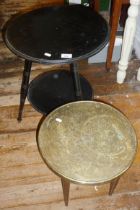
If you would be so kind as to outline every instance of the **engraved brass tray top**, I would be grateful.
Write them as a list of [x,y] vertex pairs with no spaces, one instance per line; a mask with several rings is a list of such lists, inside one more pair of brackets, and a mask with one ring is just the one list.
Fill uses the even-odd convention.
[[94,184],[107,182],[119,176],[129,168],[135,156],[137,146],[137,142],[134,130],[127,118],[119,111],[111,106],[100,102],[86,101],[80,101],[76,102],[73,102],[62,106],[56,109],[47,116],[41,124],[37,134],[38,147],[42,157],[46,163],[56,174],[73,182],[85,184]]

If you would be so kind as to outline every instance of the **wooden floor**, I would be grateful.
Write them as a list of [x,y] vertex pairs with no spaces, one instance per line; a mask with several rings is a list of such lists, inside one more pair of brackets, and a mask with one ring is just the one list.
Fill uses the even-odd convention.
[[[18,111],[19,95],[23,65],[23,61],[9,52],[2,42],[0,42],[0,119],[0,209],[31,210],[108,210],[140,210],[140,147],[138,150],[135,161],[130,169],[124,174],[119,183],[113,196],[108,196],[108,185],[93,186],[71,185],[70,198],[69,207],[64,206],[61,184],[59,178],[48,169],[42,160],[38,152],[35,135],[37,126],[41,117],[41,115],[32,108],[27,101],[25,107],[23,121],[19,124],[16,119]],[[95,97],[96,100],[100,100],[111,104],[123,112],[129,119],[133,125],[136,131],[138,140],[140,143],[140,82],[136,82],[136,70],[139,64],[138,61],[132,61],[129,66],[126,82],[120,86],[116,82],[116,64],[110,72],[105,71],[104,65],[95,66],[91,64],[88,68],[85,64],[80,64],[81,72],[89,81],[94,89]],[[36,64],[34,64],[31,79],[37,75],[47,70],[53,70],[56,68],[65,68],[65,66],[47,66]]]

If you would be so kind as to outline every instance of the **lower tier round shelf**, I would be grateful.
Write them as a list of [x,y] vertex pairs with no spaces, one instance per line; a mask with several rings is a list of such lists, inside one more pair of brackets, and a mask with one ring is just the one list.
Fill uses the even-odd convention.
[[[51,111],[58,107],[67,103],[72,102],[77,100],[76,97],[73,79],[71,74],[72,73],[66,70],[56,70],[58,71],[53,71],[47,72],[38,76],[33,80],[30,83],[27,96],[29,101],[35,109],[45,115],[49,114]],[[92,98],[92,89],[89,83],[84,77],[80,75],[80,80],[82,92],[82,100],[91,100]]]

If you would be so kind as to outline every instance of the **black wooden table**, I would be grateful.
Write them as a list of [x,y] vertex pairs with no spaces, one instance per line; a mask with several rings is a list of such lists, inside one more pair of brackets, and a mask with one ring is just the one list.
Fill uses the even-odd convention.
[[[90,86],[84,78],[79,77],[77,66],[77,61],[88,58],[97,53],[105,46],[108,40],[108,25],[104,18],[90,8],[80,5],[65,5],[63,6],[57,6],[42,8],[26,13],[17,16],[13,18],[7,23],[4,38],[5,36],[5,43],[10,50],[18,56],[25,59],[25,62],[21,86],[20,103],[18,118],[19,122],[22,118],[22,114],[26,97],[28,92],[28,97],[33,106],[39,111],[46,114],[54,108],[65,103],[76,100],[85,99],[91,99],[92,91]],[[70,73],[72,77],[69,76],[69,72],[65,72],[62,78],[62,72],[52,72],[48,74],[48,76],[36,78],[32,81],[29,87],[29,81],[32,63],[35,62],[45,64],[70,64]],[[73,87],[72,91],[72,95],[66,98],[67,92],[63,95],[64,91],[70,90]],[[49,93],[44,91],[41,95],[41,87],[43,87],[43,81],[45,86],[45,90],[50,90]],[[56,77],[61,79],[53,90],[51,86],[55,87]],[[51,96],[55,89],[60,91],[55,93],[53,99]],[[71,80],[67,89],[69,78]],[[55,100],[59,97],[62,100]],[[54,100],[56,104],[52,104]],[[47,102],[49,104],[47,109]],[[51,94],[48,96],[45,94]],[[57,105],[57,101],[59,101]]]

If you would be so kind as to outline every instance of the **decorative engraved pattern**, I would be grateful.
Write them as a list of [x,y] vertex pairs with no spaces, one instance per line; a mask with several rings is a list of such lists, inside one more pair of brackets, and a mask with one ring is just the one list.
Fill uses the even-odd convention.
[[131,125],[125,116],[117,110],[110,106],[99,102],[87,101],[80,101],[68,104],[58,108],[48,115],[41,125],[38,136],[38,141],[39,149],[45,161],[51,169],[59,175],[76,182],[83,183],[101,183],[112,179],[122,174],[130,165],[135,155],[137,144],[135,133]]

